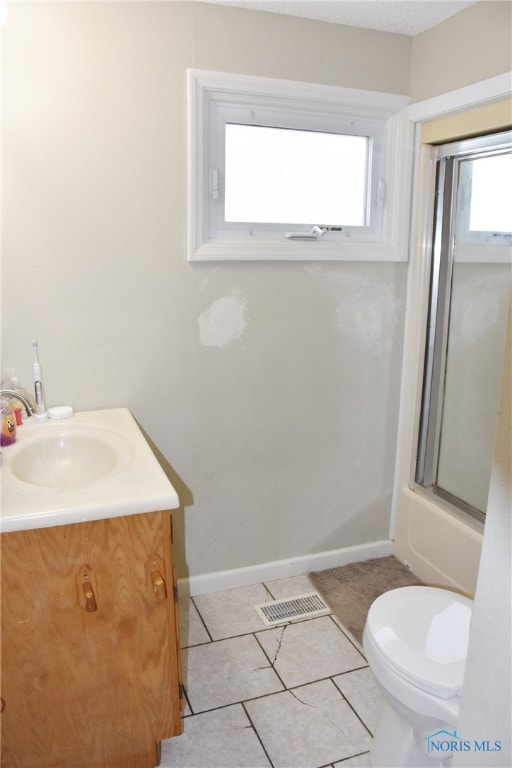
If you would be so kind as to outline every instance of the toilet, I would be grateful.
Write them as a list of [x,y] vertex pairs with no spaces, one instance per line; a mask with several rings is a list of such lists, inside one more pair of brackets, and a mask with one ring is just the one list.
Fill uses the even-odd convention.
[[375,732],[370,749],[371,768],[432,768],[448,765],[453,752],[450,748],[451,743],[457,740],[456,728],[468,645],[473,600],[449,590],[424,586],[408,586],[385,592],[373,602],[368,613],[363,635],[363,648],[370,668],[385,700],[384,710]]

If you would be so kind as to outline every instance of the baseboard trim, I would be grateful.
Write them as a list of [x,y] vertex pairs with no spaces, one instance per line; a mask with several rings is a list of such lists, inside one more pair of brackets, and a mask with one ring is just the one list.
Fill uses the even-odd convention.
[[314,571],[319,571],[377,557],[384,557],[393,554],[393,543],[389,539],[365,544],[277,561],[268,562],[241,568],[214,572],[178,579],[178,588],[180,596],[193,596],[294,576],[300,575]]

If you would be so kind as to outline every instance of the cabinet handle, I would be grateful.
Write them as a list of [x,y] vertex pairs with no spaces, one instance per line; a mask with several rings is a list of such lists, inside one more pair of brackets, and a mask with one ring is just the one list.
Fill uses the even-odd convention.
[[164,601],[167,597],[167,588],[165,578],[166,569],[164,560],[156,553],[153,553],[145,564],[145,570],[146,588],[151,595],[159,601]]
[[156,570],[151,570],[151,581],[154,593],[158,600],[164,600],[167,596],[167,590],[165,581],[160,571]]
[[93,612],[97,610],[97,604],[92,584],[88,581],[82,583],[82,588],[85,610],[88,612]]
[[80,569],[76,577],[77,588],[78,592],[78,600],[81,607],[90,613],[94,612],[98,610],[97,600],[96,596],[97,592],[97,586],[95,574],[89,565],[83,565]]

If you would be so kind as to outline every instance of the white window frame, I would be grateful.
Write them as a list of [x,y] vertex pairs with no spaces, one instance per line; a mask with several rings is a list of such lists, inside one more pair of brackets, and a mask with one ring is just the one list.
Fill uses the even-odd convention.
[[[412,155],[412,136],[404,116],[410,99],[404,96],[290,81],[189,69],[188,75],[189,117],[189,176],[188,261],[265,260],[324,260],[407,261],[407,251]],[[286,239],[282,227],[273,228],[219,227],[218,196],[212,193],[212,167],[218,168],[222,179],[224,149],[218,147],[225,120],[236,116],[235,122],[242,122],[252,110],[276,115],[275,125],[280,127],[294,123],[295,127],[318,126],[318,130],[336,126],[340,133],[351,132],[350,123],[355,125],[352,131],[359,135],[368,135],[366,128],[374,126],[382,168],[373,173],[371,194],[374,213],[371,227],[345,228],[340,232],[328,232],[317,240]]]
[[[469,224],[470,208],[471,177],[469,173],[461,186],[460,194],[467,198],[466,204],[459,202],[458,236],[454,245],[454,262],[475,262],[510,263],[512,240],[512,233],[508,232],[479,231],[471,230]],[[481,150],[481,157],[511,154],[512,131],[504,131],[486,136],[463,140],[445,145],[444,154],[451,152],[455,154],[460,153],[463,160],[464,147],[475,147],[468,151],[471,160],[478,160],[477,150]],[[438,151],[435,157],[442,155]]]

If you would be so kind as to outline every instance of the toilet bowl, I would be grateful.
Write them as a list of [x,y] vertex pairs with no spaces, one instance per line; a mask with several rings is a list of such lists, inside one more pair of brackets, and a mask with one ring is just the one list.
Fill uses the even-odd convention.
[[457,740],[456,727],[467,652],[472,605],[472,600],[449,590],[424,586],[411,586],[391,590],[378,597],[370,607],[363,635],[363,647],[369,665],[385,701],[384,710],[374,735],[370,751],[370,761],[373,768],[420,768],[445,766],[453,753],[449,745]]

